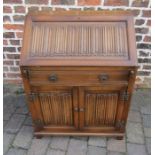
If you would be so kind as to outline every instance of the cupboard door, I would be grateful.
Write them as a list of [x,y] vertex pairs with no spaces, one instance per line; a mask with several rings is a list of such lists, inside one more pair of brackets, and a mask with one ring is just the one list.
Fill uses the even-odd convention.
[[[60,87],[55,88],[43,87],[34,87],[36,88],[32,88],[37,92],[32,94],[36,95],[35,96],[33,103],[34,103],[33,106],[35,112],[35,109],[39,109],[39,113],[36,115],[40,117],[39,120],[41,123],[39,124],[42,124],[42,128],[53,129],[63,129],[61,128],[70,129],[74,129],[78,128],[78,112],[75,110],[78,109],[77,96],[77,90],[76,88]],[[36,121],[37,120],[34,120],[34,124]]]
[[121,124],[122,122],[124,123],[122,116],[123,116],[123,112],[125,107],[125,103],[122,97],[122,94],[126,92],[126,88],[121,86],[114,86],[110,87],[107,86],[103,87],[81,87],[79,91],[80,93],[80,100],[79,104],[80,114],[80,129],[83,130],[88,130],[97,132],[98,131],[108,131],[118,130],[122,128]]

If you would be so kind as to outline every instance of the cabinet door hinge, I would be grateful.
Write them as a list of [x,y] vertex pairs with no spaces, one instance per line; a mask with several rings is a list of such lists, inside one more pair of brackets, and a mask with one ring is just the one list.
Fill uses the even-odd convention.
[[125,128],[125,121],[121,120],[118,120],[116,123],[116,127],[117,129],[121,129]]
[[40,128],[44,126],[43,122],[39,119],[34,120],[33,122],[35,126]]
[[129,99],[129,93],[127,91],[123,91],[122,93],[121,91],[121,100],[126,101],[130,100]]
[[27,79],[29,79],[29,73],[28,69],[23,69],[22,74],[23,72],[23,77]]
[[35,100],[37,94],[35,93],[30,93],[28,96],[28,100],[31,102]]

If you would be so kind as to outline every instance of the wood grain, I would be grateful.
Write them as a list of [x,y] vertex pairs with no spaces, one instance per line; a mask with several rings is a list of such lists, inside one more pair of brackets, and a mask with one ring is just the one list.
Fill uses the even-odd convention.
[[51,124],[54,125],[67,125],[72,126],[73,124],[73,116],[72,109],[73,105],[72,98],[72,94],[68,93],[54,93],[50,92],[52,93],[40,93],[38,94],[40,103],[41,103],[41,107],[44,120],[44,124],[47,125]]
[[68,11],[64,12],[36,11],[27,15],[25,22],[24,38],[21,56],[20,66],[29,108],[34,125],[35,135],[39,136],[44,135],[77,135],[113,136],[122,137],[125,132],[125,127],[127,120],[128,113],[131,102],[131,98],[134,86],[135,79],[137,71],[137,63],[135,38],[133,18],[130,12],[122,11],[93,11],[87,12]]
[[[69,23],[63,22],[65,23],[53,22],[52,23],[46,22],[47,23],[41,22],[35,22],[33,23],[32,34],[32,38],[30,47],[29,52],[29,56],[38,57],[57,57],[61,56],[66,57],[70,56],[72,57],[77,56],[75,57],[84,56],[89,57],[96,56],[111,57],[121,57],[125,59],[128,59],[128,55],[127,42],[126,26],[125,22],[101,22],[96,23],[88,22]],[[113,31],[119,31],[118,35],[116,36],[121,40],[118,42],[114,42],[114,37],[115,39],[116,35]],[[68,45],[65,41],[67,37],[68,43]],[[84,36],[81,34],[84,30]],[[48,44],[47,43],[48,38],[50,38]],[[103,48],[107,46],[107,50]],[[107,39],[103,40],[102,37]],[[83,49],[84,46],[86,50]],[[65,31],[67,31],[66,35]],[[64,46],[66,47],[68,48],[64,48]],[[50,31],[50,33],[47,32]]]
[[[92,12],[85,12],[85,14],[78,12],[79,13],[70,11],[64,14],[55,12],[50,13],[40,12],[35,12],[27,15],[25,26],[26,25],[25,33],[24,37],[27,41],[23,43],[21,58],[22,61],[20,63],[22,66],[27,65],[40,65],[45,66],[49,65],[58,66],[64,65],[65,66],[69,65],[78,66],[80,65],[87,66],[93,65],[98,66],[111,66],[110,60],[119,66],[124,65],[136,65],[137,60],[135,55],[136,51],[135,38],[133,38],[134,35],[133,18],[129,12],[123,11],[125,12],[114,11],[113,16],[111,11],[107,12],[103,12],[99,11],[92,16]],[[86,64],[85,59],[89,60]],[[68,14],[65,16],[63,15]],[[31,33],[27,32],[30,31]]]

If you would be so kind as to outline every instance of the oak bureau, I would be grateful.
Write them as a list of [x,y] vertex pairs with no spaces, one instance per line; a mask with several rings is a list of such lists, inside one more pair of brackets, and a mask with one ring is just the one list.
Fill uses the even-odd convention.
[[79,135],[114,136],[119,139],[123,139],[133,89],[137,70],[136,44],[135,37],[133,17],[131,13],[126,11],[63,11],[59,12],[55,11],[35,11],[30,13],[26,16],[23,43],[20,66],[29,109],[33,120],[34,130],[34,134],[38,137],[45,135]]

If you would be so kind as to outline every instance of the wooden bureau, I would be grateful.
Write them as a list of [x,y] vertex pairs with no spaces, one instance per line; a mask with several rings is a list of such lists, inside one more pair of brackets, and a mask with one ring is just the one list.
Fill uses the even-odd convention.
[[93,135],[114,136],[121,139],[125,132],[125,128],[133,89],[137,70],[137,63],[135,38],[133,18],[130,12],[121,11],[69,11],[63,12],[37,11],[31,12],[26,16],[24,37],[20,63],[21,71],[28,103],[28,106],[32,116],[35,131],[34,133],[37,137],[44,135]]

